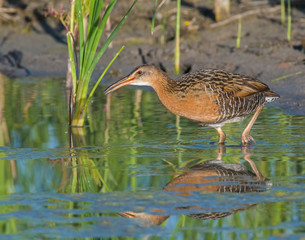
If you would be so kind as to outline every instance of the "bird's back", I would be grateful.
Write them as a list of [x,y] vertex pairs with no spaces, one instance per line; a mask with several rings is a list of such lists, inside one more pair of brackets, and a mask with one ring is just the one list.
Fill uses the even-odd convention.
[[227,98],[232,97],[245,97],[262,92],[267,96],[277,98],[279,97],[279,95],[271,91],[267,85],[256,79],[251,77],[227,72],[222,70],[217,70],[209,69],[207,70],[201,70],[197,72],[182,75],[176,79],[177,85],[177,89],[186,93],[195,94],[202,93],[202,90],[209,94],[218,95],[225,94]]

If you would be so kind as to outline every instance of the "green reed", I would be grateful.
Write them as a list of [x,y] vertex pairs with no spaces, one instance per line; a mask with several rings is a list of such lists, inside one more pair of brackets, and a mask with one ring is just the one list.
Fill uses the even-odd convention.
[[291,1],[289,0],[287,2],[288,5],[287,10],[288,18],[287,16],[288,20],[287,18],[288,21],[287,26],[287,41],[290,42],[291,40]]
[[281,23],[284,27],[285,23],[285,17],[286,19],[285,12],[285,0],[281,0]]
[[238,21],[238,29],[236,43],[236,48],[240,48],[241,36],[241,30],[242,26],[241,21],[241,16]]
[[[291,40],[291,0],[287,0],[287,41],[290,42]],[[281,0],[281,23],[284,27],[285,23],[286,17],[285,10],[286,12],[285,5],[285,0]]]
[[302,72],[295,72],[297,73],[293,73],[282,76],[271,80],[271,82],[279,81],[280,80],[294,76],[304,73]]
[[155,0],[155,4],[154,9],[152,20],[151,29],[151,34],[153,34],[154,30],[155,22],[156,12],[157,10],[158,0]]
[[[181,8],[181,0],[177,0],[177,6],[176,21],[176,25],[175,44],[174,65],[174,70],[175,74],[179,74],[180,72],[180,24],[181,14],[180,16]],[[155,19],[156,13],[158,6],[158,0],[155,0],[154,10],[152,20],[151,29],[151,33],[153,34],[155,23]],[[162,28],[164,28],[164,23],[162,23]],[[162,44],[162,40],[161,38],[161,42]]]
[[180,72],[180,18],[181,0],[177,0],[177,5],[176,22],[176,27],[175,44],[175,53],[174,57],[175,67],[175,74],[179,74]]
[[[113,58],[100,76],[93,88],[89,91],[89,84],[93,72],[97,64],[127,18],[127,17],[138,0],[135,0],[132,5],[119,23],[104,43],[100,49],[98,49],[98,45],[102,36],[103,36],[104,29],[117,0],[110,0],[110,1],[102,17],[100,17],[104,5],[103,1],[93,0],[90,1],[88,21],[86,26],[86,19],[83,12],[84,4],[82,4],[81,0],[76,0],[71,2],[70,25],[70,30],[67,34],[67,38],[70,64],[73,87],[72,88],[72,97],[71,99],[73,107],[73,116],[70,124],[73,126],[83,126],[84,124],[86,113],[90,100],[98,85],[111,65],[123,48],[122,47]],[[76,31],[75,29],[78,29],[79,51],[79,65],[76,64],[76,54],[74,54],[75,48],[74,49],[75,42],[74,35]]]

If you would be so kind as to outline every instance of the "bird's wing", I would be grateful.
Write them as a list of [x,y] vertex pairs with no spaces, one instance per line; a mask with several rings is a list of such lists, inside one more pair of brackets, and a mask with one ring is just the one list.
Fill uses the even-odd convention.
[[265,84],[255,79],[250,77],[233,74],[231,74],[232,79],[231,77],[229,81],[223,81],[222,87],[224,92],[231,92],[232,96],[235,97],[241,97],[241,98],[249,96],[260,92],[264,92],[269,90],[269,87]]
[[180,80],[181,85],[186,81],[189,89],[190,88],[194,91],[202,91],[203,88],[207,93],[211,93],[226,94],[233,97],[241,97],[241,98],[252,95],[256,93],[262,92],[269,91],[269,87],[265,84],[253,78],[247,76],[243,76],[238,74],[229,73],[225,71],[221,70],[202,70],[202,71],[185,75]]

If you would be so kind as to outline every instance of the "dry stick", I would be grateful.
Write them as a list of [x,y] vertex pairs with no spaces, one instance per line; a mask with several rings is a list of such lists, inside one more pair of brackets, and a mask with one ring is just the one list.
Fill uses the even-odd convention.
[[252,10],[239,14],[233,16],[223,21],[216,23],[210,25],[210,28],[215,28],[226,25],[232,22],[236,21],[240,18],[248,17],[249,16],[256,15],[262,13],[271,13],[279,11],[281,8],[281,6],[275,6],[277,7],[273,7],[265,9],[258,9]]
[[163,0],[158,6],[157,9],[159,9],[163,6],[166,1],[167,0]]
[[18,10],[14,8],[0,8],[0,19],[2,19],[8,21],[16,21],[18,18],[18,16],[14,16],[10,15],[11,13],[14,14],[18,13]]
[[15,8],[0,8],[0,13],[17,13],[18,10]]

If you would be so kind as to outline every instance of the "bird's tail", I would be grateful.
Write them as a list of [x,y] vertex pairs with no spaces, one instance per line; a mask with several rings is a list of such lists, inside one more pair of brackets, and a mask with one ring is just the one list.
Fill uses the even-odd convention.
[[280,96],[280,95],[272,91],[269,90],[265,92],[264,93],[266,97],[265,98],[266,102],[271,102],[281,97]]

